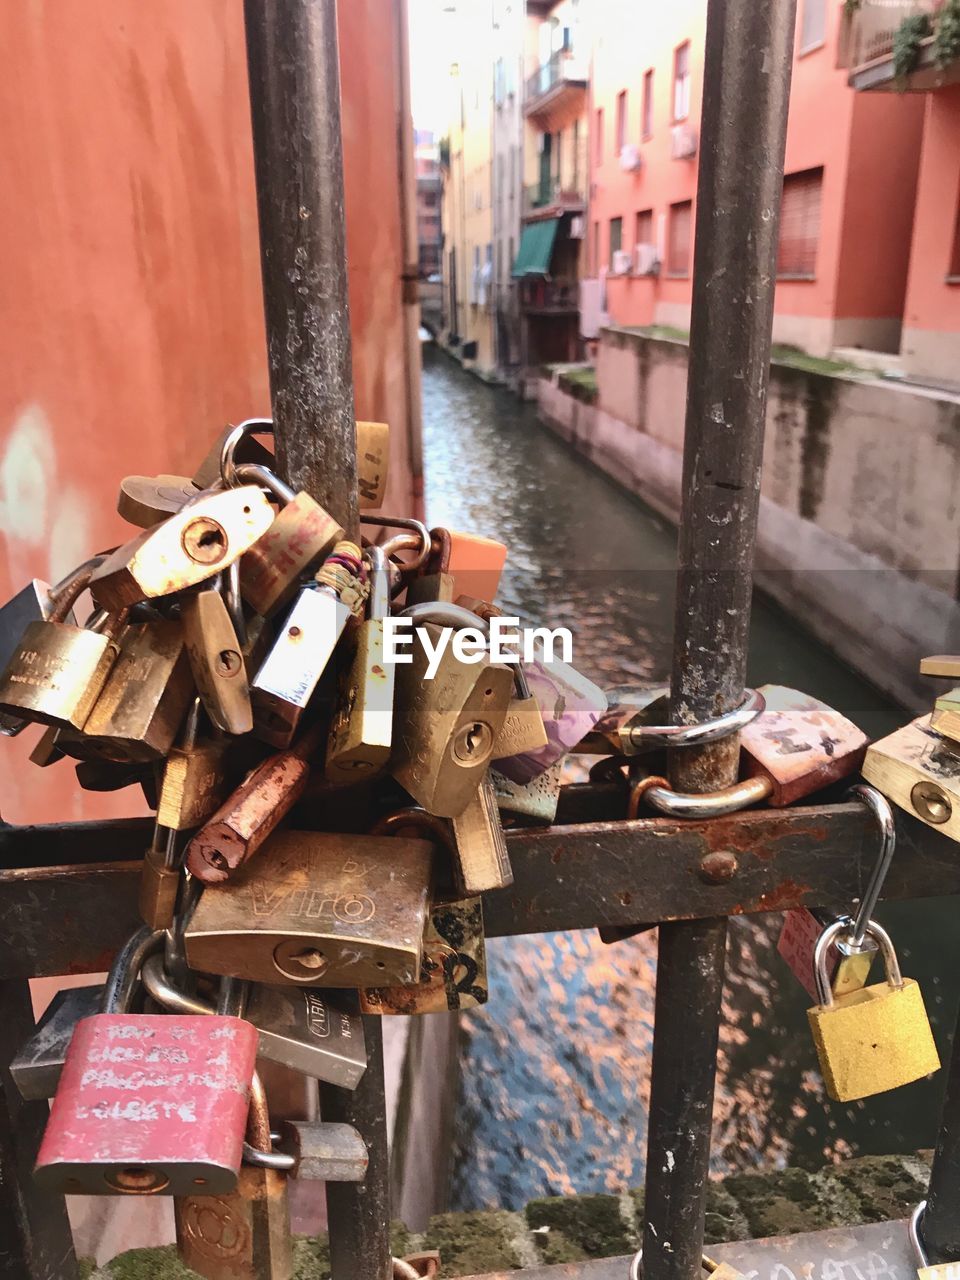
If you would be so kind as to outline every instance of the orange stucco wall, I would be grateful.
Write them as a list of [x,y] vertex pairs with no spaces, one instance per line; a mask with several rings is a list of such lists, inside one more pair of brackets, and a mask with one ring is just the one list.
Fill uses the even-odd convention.
[[[821,232],[815,279],[778,283],[775,308],[785,336],[802,341],[807,333],[822,332],[828,346],[835,317],[898,318],[903,306],[923,108],[921,100],[894,95],[856,95],[847,85],[845,72],[834,67],[842,6],[828,5],[825,43],[806,52],[795,54],[785,166],[786,174],[823,166]],[[669,154],[674,50],[685,38],[691,41],[692,92],[689,126],[699,128],[706,7],[704,0],[679,0],[671,6],[645,7],[643,14],[619,0],[603,0],[595,52],[590,119],[594,129],[597,108],[602,106],[608,139],[602,164],[593,169],[589,272],[596,274],[596,226],[599,222],[600,266],[609,262],[609,220],[622,215],[624,222],[623,248],[634,249],[636,211],[651,208],[661,253],[665,250],[669,204],[696,196],[696,160],[673,160]],[[658,278],[608,277],[608,308],[614,323],[633,324],[680,320],[690,301],[690,278],[669,278],[665,263]],[[622,173],[612,143],[617,94],[625,87],[629,94],[627,141],[640,144],[644,165],[638,173]],[[651,139],[641,140],[642,76],[647,67],[654,67],[654,125]],[[630,29],[629,41],[610,33]]]
[[[167,0],[160,6],[121,0],[40,0],[4,6],[0,22],[6,69],[0,88],[0,158],[5,190],[0,216],[4,285],[0,295],[0,504],[4,536],[0,596],[5,599],[33,575],[54,580],[95,550],[134,535],[114,512],[118,482],[125,473],[190,472],[224,422],[269,410],[241,5],[215,0]],[[379,0],[353,0],[340,8],[351,296],[358,416],[389,419],[394,429],[392,490],[398,502],[409,498],[410,476],[405,467],[404,333],[399,278],[403,258],[396,153],[399,62],[393,8]],[[9,821],[65,819],[142,811],[134,789],[103,797],[79,791],[67,761],[41,772],[25,760],[38,731],[4,742],[0,809]]]
[[947,331],[960,338],[960,282],[950,283],[946,281],[960,207],[960,84],[924,96],[926,116],[917,198],[910,277],[904,324],[917,329]]

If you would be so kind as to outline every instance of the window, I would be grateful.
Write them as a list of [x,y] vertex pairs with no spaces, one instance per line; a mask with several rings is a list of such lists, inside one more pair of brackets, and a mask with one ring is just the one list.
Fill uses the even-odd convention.
[[671,204],[670,209],[667,261],[667,273],[672,276],[685,276],[689,275],[692,237],[692,200]]
[[677,48],[674,55],[673,120],[677,122],[687,119],[689,115],[690,105],[690,42],[686,41]]
[[648,69],[644,74],[643,81],[642,104],[642,114],[641,135],[644,140],[651,137],[653,132],[653,95],[654,73],[653,69]]
[[621,91],[617,97],[616,138],[616,153],[619,155],[625,145],[627,137],[627,91]]
[[603,143],[604,113],[602,108],[598,108],[595,114],[595,164],[599,165],[602,161],[603,157]]
[[574,120],[572,127],[572,141],[573,157],[572,180],[572,189],[579,192],[580,186],[579,178],[580,176],[580,158],[579,154],[580,144],[580,118]]
[[778,278],[813,279],[815,275],[817,250],[819,238],[823,168],[819,168],[784,176],[777,269]]
[[555,169],[554,172],[555,186],[558,191],[562,186],[562,132],[558,130],[554,136]]
[[954,283],[960,282],[960,208],[958,208],[951,255],[948,273],[948,280]]
[[635,234],[635,245],[654,244],[653,212],[651,208],[647,210],[638,211],[636,215]]
[[609,250],[610,254],[609,265],[612,272],[614,269],[614,265],[615,255],[621,250],[622,244],[622,217],[617,217],[610,220]]
[[799,53],[802,54],[824,44],[826,33],[826,0],[802,0],[802,15],[799,48]]

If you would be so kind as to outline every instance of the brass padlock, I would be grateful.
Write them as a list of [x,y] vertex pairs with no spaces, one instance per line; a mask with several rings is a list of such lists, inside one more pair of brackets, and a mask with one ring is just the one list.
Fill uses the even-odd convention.
[[960,840],[960,745],[931,730],[928,714],[916,719],[868,747],[862,770],[863,776],[890,800],[925,823],[938,829],[953,840]]
[[484,1004],[489,1000],[481,898],[475,897],[467,900],[435,902],[430,910],[424,936],[420,981],[413,985],[371,988],[361,991],[361,1011],[365,1013],[409,1015],[461,1010]]
[[274,833],[257,856],[226,883],[206,888],[185,929],[186,958],[192,969],[262,982],[349,988],[417,981],[431,878],[431,846],[427,841],[281,830]]
[[[539,702],[531,693],[525,671],[518,657],[515,667],[515,689],[501,730],[494,747],[493,759],[496,760],[538,750],[548,744],[548,736]],[[491,617],[504,617],[503,611],[489,602],[461,594],[456,603],[461,607],[476,615],[485,629],[489,629]],[[413,603],[408,588],[407,603]]]
[[164,766],[157,808],[157,821],[164,827],[179,831],[197,827],[211,816],[223,802],[228,784],[226,757],[229,744],[227,739],[199,740],[199,722],[202,709],[200,699],[196,698],[188,716],[184,732],[184,744],[171,748]]
[[513,874],[492,782],[487,774],[464,810],[452,820],[455,845],[454,872],[459,889],[467,897],[513,884]]
[[68,754],[87,757],[90,751],[103,758],[118,762],[148,762],[167,756],[195,693],[181,627],[176,621],[161,620],[156,622],[127,626],[120,637],[118,654],[100,694],[83,727],[83,738],[78,742],[74,736],[65,735],[64,746]]
[[188,477],[163,474],[155,476],[126,476],[121,483],[116,510],[127,522],[143,529],[150,528],[176,513],[187,503],[198,496],[198,489]]
[[562,786],[562,775],[563,765],[561,761],[526,783],[516,783],[502,775],[493,767],[488,771],[498,809],[502,812],[530,819],[537,823],[550,825],[556,818]]
[[258,487],[247,485],[234,489],[201,494],[172,516],[116,550],[95,570],[90,582],[91,593],[101,606],[115,610],[146,600],[163,596],[194,586],[223,571],[267,531],[273,520],[273,509]]
[[450,575],[454,581],[454,600],[464,595],[492,602],[498,589],[501,574],[506,561],[507,549],[503,543],[479,535],[437,527],[430,530],[432,549],[424,571],[429,574],[438,572]]
[[90,572],[76,578],[70,590],[60,596],[49,620],[29,622],[16,650],[0,677],[0,710],[26,720],[82,730],[120,651],[115,636],[125,620],[125,614],[113,615],[100,611],[93,616],[88,627],[81,628],[65,621],[75,601],[89,583]]
[[200,698],[213,725],[224,732],[239,735],[251,732],[253,725],[251,698],[242,646],[221,591],[215,587],[204,587],[184,595],[181,600],[181,617],[189,662]]
[[337,646],[362,598],[360,548],[354,543],[340,542],[311,582],[302,589],[251,684],[255,734],[270,744],[282,748],[290,745],[306,708]]
[[340,682],[339,697],[328,740],[325,773],[328,780],[349,783],[374,776],[385,768],[390,757],[393,735],[395,664],[385,662],[383,619],[389,614],[389,582],[387,560],[382,548],[373,545],[364,552],[370,566],[370,591],[367,617],[360,625],[353,661]]
[[878,943],[887,973],[885,982],[859,989],[837,998],[831,988],[827,959],[830,945],[849,927],[838,921],[825,928],[816,945],[814,960],[819,1003],[807,1013],[828,1095],[836,1101],[844,1102],[864,1098],[908,1084],[939,1069],[940,1064],[919,986],[914,980],[902,978],[892,940],[881,926],[872,920],[865,931]]
[[356,440],[358,504],[360,510],[378,509],[382,504],[385,496],[389,459],[389,427],[387,423],[357,420],[356,425]]
[[[485,654],[479,663],[468,664],[458,660],[449,642],[444,650],[434,679],[425,679],[429,661],[423,645],[415,638],[410,663],[400,665],[397,671],[393,754],[390,766],[394,777],[428,812],[450,818],[462,813],[475,793],[490,759],[508,709],[514,676],[508,666],[491,663]],[[428,622],[431,616],[442,616],[428,605],[413,606],[426,612],[415,615],[418,626],[422,625],[435,649],[443,626]]]

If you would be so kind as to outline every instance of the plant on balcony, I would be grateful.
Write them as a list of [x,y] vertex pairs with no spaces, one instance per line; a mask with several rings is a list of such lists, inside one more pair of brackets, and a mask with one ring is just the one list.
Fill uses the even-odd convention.
[[946,0],[938,14],[932,49],[935,63],[938,67],[943,68],[960,58],[960,0]]
[[843,0],[844,12],[847,18],[852,18],[855,13],[861,8],[862,0]]
[[907,79],[917,66],[920,56],[922,41],[932,34],[932,25],[929,15],[925,13],[918,13],[905,17],[894,35],[892,55],[893,73],[901,88],[905,88]]

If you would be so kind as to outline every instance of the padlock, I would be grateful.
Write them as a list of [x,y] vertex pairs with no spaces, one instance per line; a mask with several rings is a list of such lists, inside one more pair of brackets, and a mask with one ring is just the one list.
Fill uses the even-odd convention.
[[501,812],[530,819],[537,823],[550,825],[556,818],[562,786],[562,763],[558,763],[524,784],[515,783],[491,767],[488,774],[498,808]]
[[513,883],[513,874],[493,786],[488,776],[484,776],[479,786],[463,811],[452,819],[455,849],[454,872],[458,887],[465,898],[487,891],[506,887]]
[[212,724],[223,732],[238,735],[249,733],[253,726],[251,697],[242,647],[221,591],[215,585],[187,593],[181,597],[180,611],[189,662],[197,690]]
[[669,685],[638,685],[617,686],[606,689],[607,709],[577,745],[577,754],[603,755],[636,755],[629,742],[629,729],[632,725],[663,723],[668,719]]
[[523,784],[529,782],[571,752],[593,728],[607,708],[606,696],[601,689],[566,663],[533,661],[525,664],[524,670],[530,691],[539,704],[547,737],[547,744],[539,749],[495,760],[498,772],[512,781]]
[[425,841],[282,830],[273,834],[256,857],[224,884],[206,888],[185,929],[186,957],[192,969],[262,982],[349,987],[417,981],[431,877],[431,845]]
[[206,490],[222,484],[222,461],[224,448],[238,432],[238,425],[246,429],[232,445],[232,455],[235,463],[254,463],[273,469],[276,465],[274,453],[257,439],[258,434],[273,439],[273,420],[266,418],[251,418],[237,425],[229,424],[218,433],[209,450],[193,475],[192,481],[198,490]]
[[761,778],[767,786],[766,802],[773,807],[786,806],[859,771],[869,739],[857,726],[821,701],[799,691],[777,685],[764,685],[759,690],[766,702],[765,710],[741,730],[741,775],[745,778]]
[[328,512],[305,491],[296,492],[267,467],[247,463],[238,465],[233,464],[231,445],[229,440],[224,450],[222,473],[225,483],[255,483],[266,489],[271,499],[279,504],[279,511],[270,528],[245,554],[240,568],[240,590],[245,601],[261,616],[268,616],[288,601],[302,575],[315,567],[344,536],[344,530]]
[[411,577],[407,584],[405,600],[406,606],[422,603],[453,603],[455,598],[456,585],[453,575],[438,572],[421,574]]
[[424,936],[420,981],[413,985],[369,988],[360,992],[361,1009],[363,1013],[408,1015],[461,1010],[485,1004],[488,999],[488,989],[481,898],[474,897],[467,900],[435,902],[430,910]]
[[164,596],[195,586],[224,570],[266,532],[273,520],[273,508],[256,485],[245,486],[218,492],[200,494],[178,512],[113,552],[95,571],[90,581],[91,592],[101,607],[116,610],[149,599]]
[[154,929],[166,929],[171,926],[175,913],[181,873],[182,852],[178,830],[163,828],[158,822],[155,826],[153,839],[142,864],[138,904],[140,916],[148,926]]
[[927,1206],[926,1201],[921,1201],[912,1212],[909,1221],[909,1237],[916,1263],[918,1280],[960,1280],[960,1260],[950,1260],[934,1264],[930,1264],[922,1233],[922,1225]]
[[187,866],[191,873],[206,884],[214,884],[226,880],[256,852],[286,816],[303,793],[309,776],[307,757],[317,749],[319,734],[314,728],[293,747],[272,756],[259,765],[191,840],[186,853]]
[[[286,1066],[303,1074],[348,1089],[354,1089],[364,1074],[367,1064],[363,1026],[356,993],[346,991],[334,993],[301,988],[250,983],[245,985],[242,1015],[256,1027],[258,1035],[258,1057]],[[162,957],[154,955],[143,963],[143,984],[151,996],[161,1007],[177,1012],[208,1015],[217,1011],[211,1003],[200,996],[179,990],[167,976]]]
[[826,959],[830,944],[848,928],[840,921],[827,926],[816,943],[814,958],[818,1003],[807,1014],[828,1096],[841,1103],[871,1096],[914,1082],[939,1069],[940,1063],[918,984],[912,979],[902,979],[893,945],[886,931],[872,920],[865,931],[878,943],[886,971],[886,981],[835,998],[831,989]]
[[930,719],[930,726],[933,731],[955,743],[960,743],[960,686],[937,697]]
[[[394,777],[427,812],[450,818],[462,813],[479,786],[508,710],[514,675],[506,665],[491,663],[484,653],[479,663],[460,662],[449,642],[443,651],[434,679],[425,679],[428,665],[426,650],[415,634],[410,663],[402,664],[397,669],[393,751],[390,767]],[[435,649],[439,643],[447,606],[419,605],[400,615],[412,617],[418,628],[423,627]],[[439,618],[439,626],[429,620]]]
[[21,1096],[27,1101],[52,1098],[55,1093],[71,1038],[78,1021],[102,1011],[104,984],[67,988],[57,992],[39,1020],[32,1034],[16,1053],[10,1063],[10,1074]]
[[[850,929],[854,921],[848,916],[839,916],[823,909],[802,907],[786,911],[777,946],[778,953],[811,998],[818,999],[813,959],[816,942],[826,926],[835,922],[840,922]],[[875,941],[867,937],[865,941],[873,944],[869,948],[847,955],[841,953],[836,939],[831,945],[826,956],[827,973],[834,996],[840,996],[865,986],[878,948]]]
[[387,423],[357,420],[356,425],[356,440],[358,505],[360,510],[378,509],[382,504],[385,496],[388,473],[389,455],[389,427]]
[[863,776],[891,801],[929,825],[937,828],[953,840],[960,840],[960,747],[931,730],[928,715],[923,715],[868,747],[862,768]]
[[82,730],[120,651],[115,635],[125,621],[125,614],[111,615],[98,610],[87,627],[82,628],[64,621],[77,598],[88,585],[91,575],[90,571],[75,578],[70,589],[60,596],[48,620],[29,622],[16,649],[0,678],[0,710],[20,719]]
[[198,489],[188,477],[162,474],[155,476],[127,476],[122,480],[117,501],[117,512],[129,523],[143,529],[150,528],[176,513],[187,503],[198,496]]
[[326,758],[325,775],[330,781],[349,783],[375,776],[387,766],[392,747],[396,666],[385,661],[383,619],[388,615],[390,602],[387,560],[382,548],[373,545],[364,552],[370,567],[370,589],[367,618],[360,625],[353,660],[340,682],[337,708],[330,727]]
[[[702,1253],[701,1270],[704,1280],[709,1276],[711,1280],[746,1280],[745,1275],[728,1263],[720,1263]],[[643,1250],[639,1249],[631,1259],[628,1270],[629,1280],[642,1280],[642,1266]]]
[[191,829],[206,821],[221,806],[228,784],[226,757],[229,744],[226,739],[199,741],[199,723],[202,709],[200,699],[196,698],[188,716],[184,731],[183,745],[171,748],[164,766],[157,808],[157,821],[161,826],[178,831]]
[[369,1162],[368,1152],[361,1136],[354,1127],[346,1123],[286,1120],[279,1125],[278,1154],[289,1155],[289,1176],[298,1179],[331,1182],[362,1182],[365,1178]]
[[[240,1169],[235,1190],[226,1195],[188,1194],[174,1203],[178,1255],[186,1267],[209,1280],[290,1280],[293,1265],[286,1175],[275,1168],[245,1163]],[[253,1088],[246,1131],[247,1148],[271,1154],[272,1145],[266,1096],[261,1086]]]
[[432,548],[423,571],[427,574],[440,573],[451,575],[453,582],[453,597],[467,596],[486,601],[493,601],[499,587],[500,578],[506,561],[507,549],[504,543],[478,535],[438,527],[430,530]]
[[195,694],[181,626],[175,621],[162,620],[153,623],[128,625],[120,635],[118,656],[84,725],[82,738],[66,733],[62,744],[67,753],[89,758],[90,753],[115,762],[149,763],[167,755],[182,724]]
[[103,793],[119,791],[129,786],[139,785],[143,790],[148,807],[155,809],[157,802],[155,769],[143,764],[121,764],[103,760],[83,760],[76,763],[75,770],[78,783],[83,789]]
[[[65,731],[55,726],[50,726],[43,731],[29,755],[30,762],[41,768],[46,768],[62,759],[66,758],[67,753],[64,743],[60,740]],[[78,738],[83,736],[78,734]]]
[[[212,1192],[229,1191],[235,1184],[241,1158],[244,1124],[256,1053],[256,1029],[235,1017],[179,1017],[121,1012],[130,1002],[122,983],[107,984],[103,1011],[78,1023],[69,1046],[34,1172],[38,1185],[51,1192],[89,1194],[184,1194],[202,1185]],[[150,930],[140,930],[125,950],[132,955],[134,940],[152,936]]]
[[270,744],[282,748],[290,745],[306,708],[355,610],[362,600],[360,549],[355,543],[340,542],[312,581],[302,589],[252,683],[255,734]]

